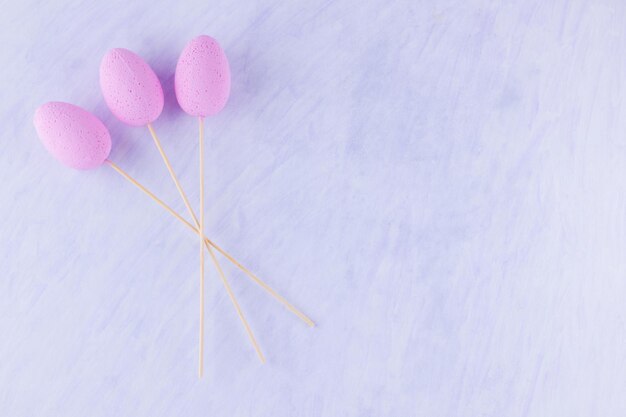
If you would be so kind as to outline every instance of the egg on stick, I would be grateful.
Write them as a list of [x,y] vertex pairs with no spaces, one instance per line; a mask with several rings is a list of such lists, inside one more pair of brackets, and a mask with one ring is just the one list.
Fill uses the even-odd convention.
[[[230,95],[231,77],[228,60],[223,50],[217,41],[208,35],[200,35],[191,40],[182,51],[177,63],[175,75],[175,89],[177,100],[180,106],[187,114],[198,118],[199,128],[200,170],[200,198],[201,204],[200,223],[202,229],[203,223],[203,195],[204,191],[203,182],[203,158],[204,118],[215,115],[224,108]],[[308,325],[313,327],[314,323],[307,317],[289,303],[266,284],[254,276],[247,274],[266,291],[290,310]]]
[[[175,74],[175,88],[177,99],[182,109],[187,113],[198,118],[199,128],[199,196],[200,202],[199,227],[203,234],[205,227],[204,188],[204,117],[217,113],[224,107],[228,98],[230,89],[230,73],[226,56],[215,40],[207,36],[201,36],[192,40],[184,49],[178,61]],[[200,344],[202,347],[204,331],[204,278],[202,274],[200,286],[201,290],[200,299]],[[202,238],[200,244],[201,264],[204,265],[204,247]],[[202,348],[200,348],[200,374],[202,366]]]
[[[199,129],[199,181],[200,217],[199,224],[200,230],[204,233],[205,226],[204,185],[204,117],[218,113],[225,105],[228,99],[230,90],[230,72],[227,59],[223,51],[215,40],[207,36],[199,36],[188,43],[181,54],[178,61],[175,74],[175,88],[177,100],[184,111],[194,117],[198,117]],[[200,315],[200,338],[201,344],[204,332],[204,276],[201,276]],[[202,237],[200,244],[201,260],[201,266],[204,262],[204,247]]]
[[206,247],[212,255],[212,260],[247,332],[253,341],[253,345],[264,362],[256,341],[227,280],[211,248],[216,249],[236,265],[240,264],[229,254],[201,233],[196,222],[196,226],[191,224],[116,164],[108,158],[111,150],[111,139],[109,131],[99,118],[80,107],[65,102],[49,102],[37,108],[33,121],[40,140],[46,149],[58,160],[63,164],[75,169],[84,170],[96,168],[105,163],[110,166],[117,172],[151,198],[189,228],[203,238]]

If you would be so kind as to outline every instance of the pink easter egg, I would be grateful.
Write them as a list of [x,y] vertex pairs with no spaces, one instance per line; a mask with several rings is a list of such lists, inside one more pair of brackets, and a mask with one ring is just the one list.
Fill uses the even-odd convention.
[[230,70],[226,55],[216,40],[206,35],[201,35],[191,40],[182,51],[177,64],[175,75],[175,89],[178,102],[182,109],[190,115],[204,117],[218,113],[225,105],[229,97],[230,89]]
[[121,48],[111,49],[103,58],[100,67],[100,85],[106,103],[113,114],[124,123],[135,126],[142,126],[151,123],[158,118],[162,111],[164,104],[164,98],[161,83],[151,67],[140,57],[131,51]]
[[41,106],[35,111],[34,124],[39,137],[45,148],[57,159],[63,164],[76,169],[92,169],[102,164],[108,158],[111,148],[111,138],[108,130],[100,120],[93,114],[77,106],[68,103],[58,102],[50,102]]

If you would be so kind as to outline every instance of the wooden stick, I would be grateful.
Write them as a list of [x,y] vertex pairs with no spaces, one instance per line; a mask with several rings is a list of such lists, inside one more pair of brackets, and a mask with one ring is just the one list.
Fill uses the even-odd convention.
[[200,189],[199,193],[200,197],[200,225],[199,229],[200,243],[200,267],[201,271],[200,276],[200,318],[199,341],[199,376],[201,379],[203,372],[203,361],[204,339],[204,283],[204,262],[204,217],[204,149],[203,138],[204,134],[203,129],[203,120],[200,116],[199,121],[199,175]]
[[[213,247],[243,272],[251,279],[265,290],[294,314],[311,327],[316,326],[312,320],[290,303],[286,299],[280,295],[268,285],[240,263],[231,255],[213,241],[204,236],[205,246],[210,250],[209,246]],[[138,188],[164,209],[171,215],[195,233],[200,234],[198,229],[190,223],[145,187],[134,179],[117,165],[108,159],[106,162],[123,177]]]
[[[217,262],[217,259],[214,255],[213,251],[209,248],[209,252],[215,264],[223,283],[232,302],[244,326],[261,362],[265,364],[265,358],[259,347],[255,337],[243,314],[234,294],[221,268]],[[181,196],[193,220],[197,230],[200,230],[199,223],[197,218],[177,178],[169,161],[151,124],[148,124],[147,126],[154,140],[156,146]],[[200,231],[199,235],[203,235]]]
[[290,303],[267,284],[255,275],[224,250],[212,241],[205,237],[206,242],[212,246],[236,266],[250,278],[278,301],[310,327],[314,327],[317,325],[307,316]]

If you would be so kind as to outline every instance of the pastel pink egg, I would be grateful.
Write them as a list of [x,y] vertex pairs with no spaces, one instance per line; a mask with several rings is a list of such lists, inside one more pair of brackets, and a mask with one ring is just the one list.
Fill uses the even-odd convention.
[[108,130],[100,120],[93,114],[77,106],[68,103],[58,102],[50,102],[41,106],[35,111],[34,124],[39,137],[45,148],[57,159],[63,164],[76,169],[89,169],[97,167],[103,163],[109,155],[111,148],[111,138]]
[[182,109],[187,113],[193,116],[200,116],[204,117],[218,113],[225,105],[229,97],[231,84],[229,64],[226,55],[216,40],[206,35],[201,35],[190,41],[183,50],[178,61],[175,74],[175,89],[178,102]]
[[124,123],[135,126],[141,126],[151,123],[158,118],[162,111],[164,104],[164,98],[161,83],[151,67],[140,57],[127,49],[116,48],[109,51],[102,60],[100,67],[100,86],[106,103],[113,114]]

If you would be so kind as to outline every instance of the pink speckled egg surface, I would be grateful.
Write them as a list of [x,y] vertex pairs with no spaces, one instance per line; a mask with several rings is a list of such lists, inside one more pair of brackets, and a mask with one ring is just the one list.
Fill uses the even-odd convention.
[[121,48],[116,48],[109,51],[102,60],[100,68],[100,86],[106,103],[113,114],[124,123],[135,126],[142,126],[152,122],[158,118],[162,111],[164,103],[163,91],[160,81],[150,66],[140,57],[131,51]]
[[203,117],[215,114],[224,107],[229,97],[230,89],[230,71],[228,61],[224,52],[216,40],[206,35],[201,35],[190,41],[183,50],[178,61],[175,74],[175,89],[178,102],[182,109],[190,115]]
[[108,130],[100,120],[93,114],[77,106],[68,103],[58,102],[49,102],[39,107],[36,111],[33,121],[39,137],[44,146],[54,157],[67,166],[77,169],[89,169],[97,167],[105,161],[111,151],[111,138]]

